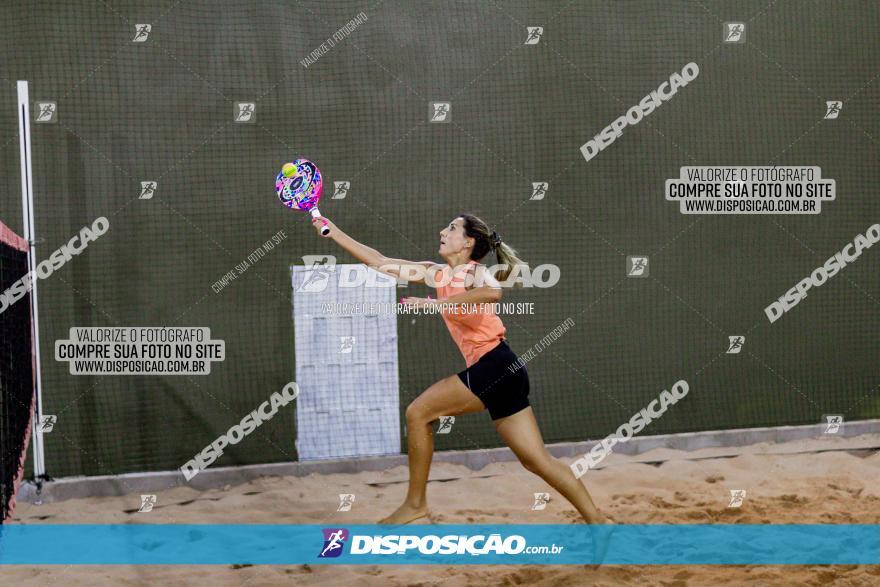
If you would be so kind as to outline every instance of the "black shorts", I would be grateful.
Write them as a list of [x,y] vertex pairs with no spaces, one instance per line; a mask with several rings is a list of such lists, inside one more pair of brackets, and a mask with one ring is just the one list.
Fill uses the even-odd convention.
[[477,362],[458,374],[459,378],[474,394],[478,396],[488,409],[493,421],[517,413],[530,405],[528,399],[530,386],[526,367],[517,363],[517,357],[503,339],[498,345],[480,358]]

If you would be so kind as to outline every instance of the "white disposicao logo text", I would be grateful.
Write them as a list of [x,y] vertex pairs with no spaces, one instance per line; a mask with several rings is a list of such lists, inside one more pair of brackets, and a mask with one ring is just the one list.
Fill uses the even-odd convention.
[[[297,286],[296,293],[319,293],[325,291],[332,275],[336,276],[338,288],[394,288],[407,285],[408,281],[415,278],[420,269],[411,265],[385,264],[378,268],[384,271],[396,271],[400,277],[394,277],[361,264],[337,267],[335,257],[330,255],[315,256],[306,254],[303,258],[306,269],[302,274],[302,280]],[[429,287],[436,288],[447,286],[455,280],[456,284],[467,288],[484,286],[486,274],[493,275],[500,271],[510,269],[509,276],[498,284],[501,288],[526,287],[549,288],[554,286],[561,280],[561,269],[556,264],[540,264],[533,268],[525,264],[509,266],[505,264],[496,264],[486,267],[486,273],[475,274],[467,270],[470,266],[466,264],[457,266],[448,271],[443,270],[449,266],[438,264],[425,273],[424,280]],[[646,275],[646,266],[639,268],[639,273]],[[644,258],[645,265],[648,258]]]
[[0,295],[0,314],[32,290],[35,278],[46,279],[75,256],[83,252],[87,247],[89,243],[95,241],[109,230],[110,223],[106,217],[99,217],[89,226],[84,227],[65,244],[55,251],[46,259],[37,264],[36,269],[27,273],[10,286],[7,290]]
[[681,73],[675,72],[655,90],[646,95],[638,104],[632,107],[597,134],[593,138],[582,145],[580,149],[586,161],[590,160],[620,137],[626,127],[638,124],[642,119],[675,95],[677,91],[695,79],[699,73],[699,68],[696,63],[692,62],[684,66]]
[[351,542],[351,554],[404,554],[411,549],[416,549],[421,554],[470,554],[475,556],[494,553],[512,555],[521,553],[526,550],[526,539],[520,535],[512,535],[502,539],[501,534],[492,534],[487,537],[483,535],[466,536],[452,535],[439,536],[435,535],[422,536],[410,535],[366,536],[354,535]]
[[853,262],[867,249],[880,240],[880,224],[874,224],[868,228],[864,235],[858,234],[853,241],[845,245],[842,250],[837,252],[822,265],[818,267],[808,276],[802,279],[793,287],[765,308],[765,313],[770,323],[774,322],[808,296],[807,291],[813,287],[820,287],[849,264]]
[[299,387],[294,381],[286,385],[281,391],[273,393],[270,398],[242,419],[240,423],[233,426],[224,434],[220,436],[184,465],[180,469],[187,481],[195,477],[198,473],[206,468],[218,458],[223,455],[223,449],[227,446],[236,444],[252,432],[264,422],[274,417],[279,410],[295,399],[299,393]]
[[633,415],[628,422],[621,424],[616,431],[594,445],[591,450],[582,457],[573,462],[570,466],[577,479],[581,477],[590,469],[595,467],[610,454],[616,444],[627,442],[653,421],[662,416],[667,410],[669,406],[673,405],[685,397],[689,391],[689,384],[684,380],[679,380],[671,387],[669,391],[665,390],[645,408]]

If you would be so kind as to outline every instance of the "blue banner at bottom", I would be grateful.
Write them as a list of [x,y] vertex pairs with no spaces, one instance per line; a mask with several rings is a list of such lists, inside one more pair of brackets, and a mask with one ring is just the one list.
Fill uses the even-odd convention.
[[0,525],[0,564],[62,565],[233,564],[600,564],[633,565],[712,564],[880,564],[880,525],[545,525],[422,525],[400,526],[376,525],[68,525]]

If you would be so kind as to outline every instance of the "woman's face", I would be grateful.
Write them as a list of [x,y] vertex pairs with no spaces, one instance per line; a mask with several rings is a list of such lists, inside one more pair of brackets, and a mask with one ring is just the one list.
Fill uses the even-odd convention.
[[473,238],[466,236],[464,229],[464,220],[460,217],[451,221],[449,225],[440,231],[440,245],[439,254],[444,257],[464,251],[467,244],[473,244]]

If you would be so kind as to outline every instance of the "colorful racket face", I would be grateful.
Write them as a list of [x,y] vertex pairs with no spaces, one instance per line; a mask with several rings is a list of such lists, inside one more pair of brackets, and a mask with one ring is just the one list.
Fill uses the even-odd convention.
[[283,204],[288,207],[308,211],[315,209],[322,192],[322,177],[320,171],[314,163],[306,159],[297,159],[282,167],[276,178],[276,193]]

